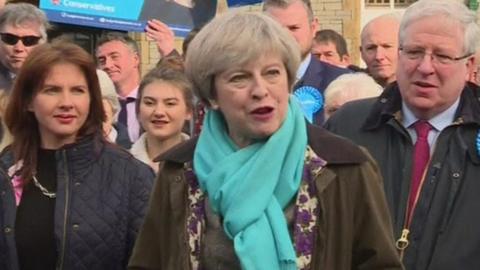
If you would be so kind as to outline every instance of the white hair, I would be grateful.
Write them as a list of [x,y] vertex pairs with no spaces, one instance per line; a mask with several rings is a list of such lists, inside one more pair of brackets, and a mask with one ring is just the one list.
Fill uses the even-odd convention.
[[379,96],[383,90],[382,86],[375,82],[373,78],[364,73],[358,72],[359,73],[344,74],[338,77],[328,85],[324,93],[325,101],[325,115],[327,119],[333,111],[347,102],[355,100]]
[[102,95],[102,99],[106,100],[111,105],[113,114],[113,123],[116,123],[118,119],[118,115],[120,110],[120,105],[118,100],[118,96],[115,90],[115,87],[113,82],[110,78],[107,73],[102,70],[98,69],[97,70],[97,74],[100,86],[101,93]]
[[450,22],[459,23],[462,28],[464,36],[463,47],[464,54],[474,54],[480,43],[480,28],[476,22],[477,18],[476,13],[468,9],[463,2],[448,0],[421,0],[414,3],[406,9],[401,22],[399,32],[399,41],[401,46],[406,36],[405,29],[414,22],[429,17],[434,17],[441,23]]

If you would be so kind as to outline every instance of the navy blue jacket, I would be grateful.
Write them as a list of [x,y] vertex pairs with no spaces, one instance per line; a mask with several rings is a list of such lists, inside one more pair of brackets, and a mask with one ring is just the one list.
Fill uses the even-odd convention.
[[[312,56],[311,61],[303,77],[295,84],[294,88],[295,90],[303,86],[310,86],[315,88],[320,91],[322,95],[329,84],[339,76],[348,73],[352,73],[347,69],[337,67],[327,63],[323,62]],[[313,123],[317,125],[322,125],[324,121],[324,113],[323,108],[314,114]]]
[[[117,147],[91,136],[73,144],[64,147],[56,152],[57,168],[57,195],[55,205],[55,224],[54,230],[58,256],[57,269],[89,270],[100,269],[118,270],[125,269],[139,228],[143,220],[154,178],[154,173],[148,166],[137,160],[127,152]],[[19,270],[15,239],[15,222],[16,204],[11,182],[7,174],[8,168],[13,165],[12,153],[8,150],[0,156],[0,225],[1,229],[0,240],[0,270]]]

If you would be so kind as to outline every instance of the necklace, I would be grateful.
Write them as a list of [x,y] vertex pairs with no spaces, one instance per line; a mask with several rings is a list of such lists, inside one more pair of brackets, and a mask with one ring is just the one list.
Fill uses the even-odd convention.
[[34,184],[42,193],[44,195],[52,199],[56,198],[56,194],[55,192],[51,192],[46,189],[46,188],[41,185],[35,175],[32,176]]

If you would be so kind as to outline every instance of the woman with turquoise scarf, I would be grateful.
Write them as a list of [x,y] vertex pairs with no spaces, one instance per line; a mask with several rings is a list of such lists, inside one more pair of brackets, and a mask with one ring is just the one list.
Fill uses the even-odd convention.
[[144,224],[139,234],[129,265],[129,269],[347,269],[403,269],[395,250],[390,219],[378,170],[368,153],[344,139],[332,135],[320,127],[309,125],[291,91],[300,61],[299,49],[291,35],[268,16],[256,13],[237,13],[233,12],[215,18],[199,32],[190,45],[186,61],[186,71],[198,95],[210,108],[205,117],[203,129],[199,136],[178,146],[160,157],[165,163],[159,174]]

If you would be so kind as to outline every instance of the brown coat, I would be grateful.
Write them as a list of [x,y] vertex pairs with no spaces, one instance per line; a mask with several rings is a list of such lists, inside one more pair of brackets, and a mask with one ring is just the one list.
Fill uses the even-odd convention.
[[[370,156],[353,144],[318,127],[308,126],[309,146],[328,163],[315,177],[320,209],[315,244],[312,261],[312,269],[340,270],[345,269],[403,269],[395,249],[391,223],[379,173],[376,165]],[[192,160],[196,140],[191,140],[164,155],[165,165],[158,177],[156,186],[153,191],[149,209],[142,229],[139,234],[129,265],[129,269],[190,269],[189,252],[186,227],[186,222],[188,207],[187,185],[184,174],[184,164]]]

